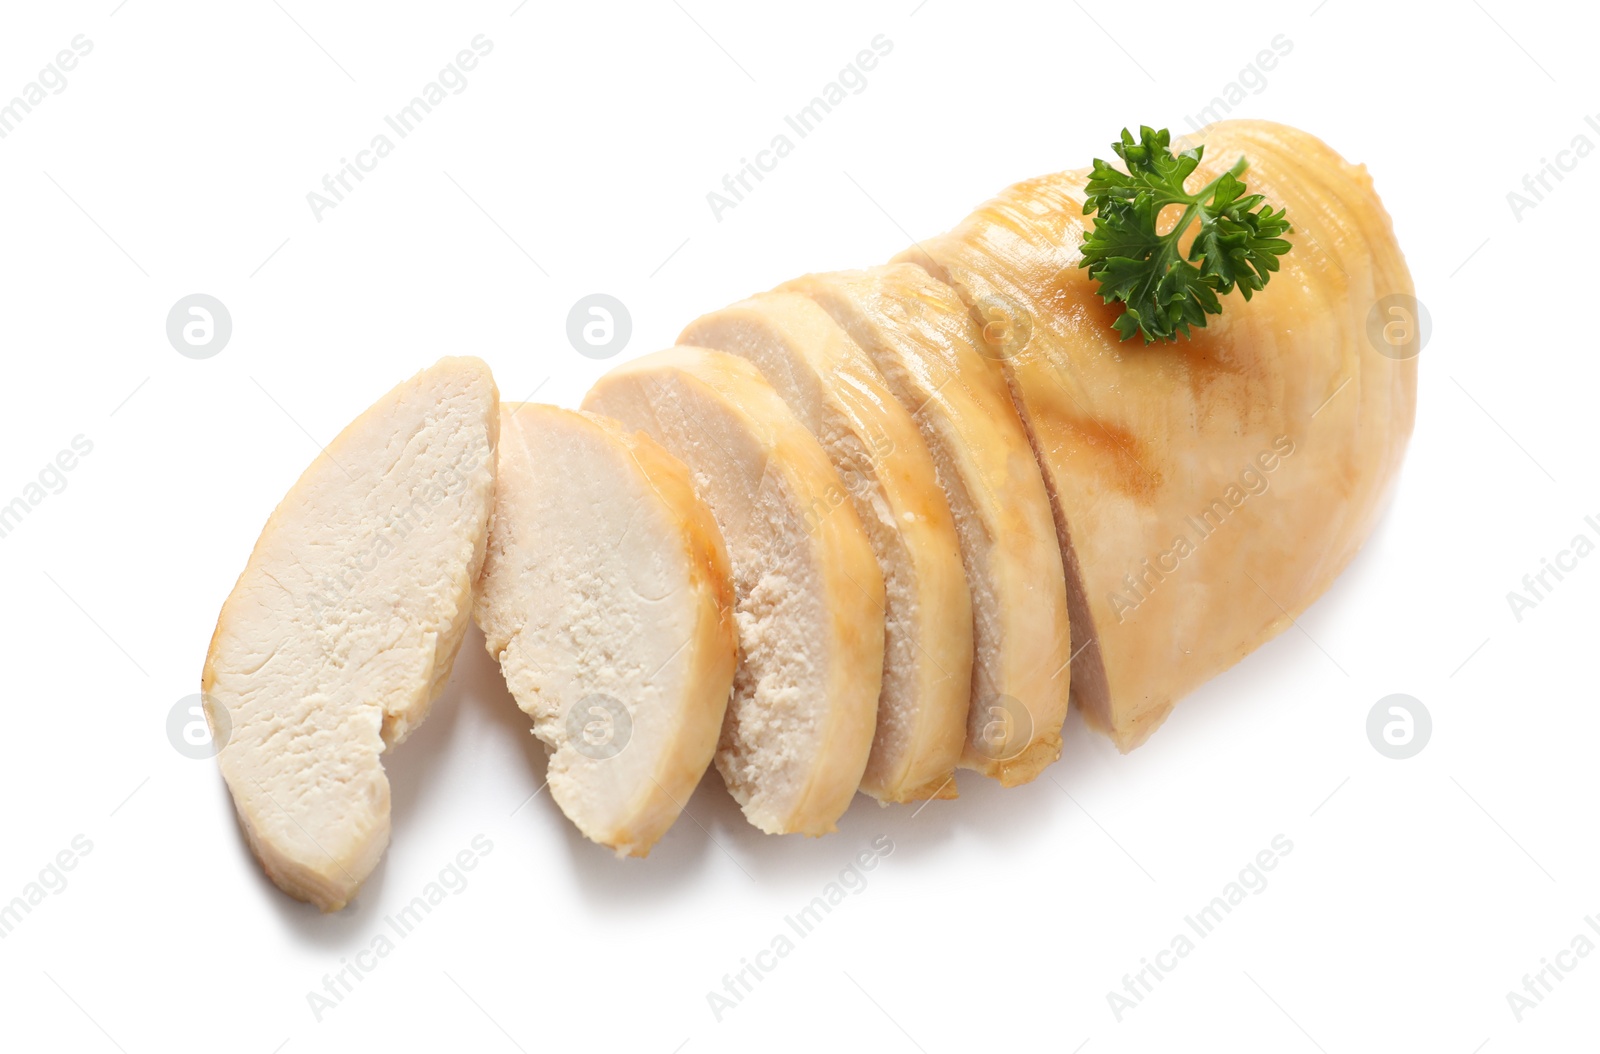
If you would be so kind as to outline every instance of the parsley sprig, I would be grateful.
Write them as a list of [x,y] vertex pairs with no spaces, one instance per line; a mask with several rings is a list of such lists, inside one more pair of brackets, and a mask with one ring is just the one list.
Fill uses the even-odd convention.
[[[1221,313],[1218,296],[1238,287],[1246,301],[1265,286],[1292,244],[1281,236],[1292,231],[1283,209],[1273,210],[1260,194],[1248,194],[1239,177],[1248,166],[1243,156],[1229,170],[1193,194],[1183,186],[1202,158],[1204,146],[1172,154],[1169,132],[1142,126],[1138,143],[1125,128],[1113,149],[1124,162],[1126,172],[1097,157],[1086,186],[1085,215],[1095,215],[1094,228],[1084,234],[1080,267],[1088,268],[1105,303],[1122,300],[1127,308],[1113,325],[1125,341],[1142,334],[1145,344],[1190,335],[1189,326],[1206,327],[1206,315]],[[1157,233],[1157,221],[1163,209],[1173,204],[1186,206],[1177,224],[1165,235]],[[1179,241],[1198,218],[1199,228],[1185,256]]]

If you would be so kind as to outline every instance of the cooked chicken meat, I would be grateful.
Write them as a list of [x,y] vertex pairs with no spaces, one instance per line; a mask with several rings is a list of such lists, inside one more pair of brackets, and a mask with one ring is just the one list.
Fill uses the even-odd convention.
[[1205,145],[1205,159],[1189,180],[1198,187],[1246,156],[1248,189],[1287,211],[1294,247],[1267,288],[1246,304],[1238,291],[1224,298],[1224,312],[1176,343],[1121,343],[1111,324],[1121,308],[1104,306],[1080,260],[1086,169],[1046,176],[1011,186],[944,235],[924,240],[900,256],[954,287],[991,340],[991,350],[1003,363],[1054,504],[1057,529],[1070,554],[1075,693],[1087,720],[1127,751],[1147,739],[1181,697],[1281,631],[1329,586],[1367,538],[1400,463],[1414,418],[1416,362],[1368,336],[1367,318],[1384,297],[1411,296],[1412,284],[1389,220],[1366,172],[1305,132],[1261,121],[1228,121],[1190,138]]
[[833,830],[861,781],[872,745],[883,666],[883,582],[870,545],[836,472],[817,442],[751,364],[730,354],[680,346],[627,363],[607,374],[589,392],[583,406],[645,432],[687,465],[697,490],[710,506],[726,542],[734,584],[740,660],[715,763],[750,822],[767,833],[823,834]]
[[534,721],[534,732],[549,750],[548,784],[553,800],[586,836],[625,855],[644,856],[674,821],[710,764],[723,721],[735,665],[735,639],[727,555],[717,525],[694,491],[685,466],[648,437],[598,415],[535,404],[502,404],[493,521],[475,608],[476,619],[517,703]]
[[973,630],[970,601],[953,519],[938,482],[935,465],[909,413],[895,399],[869,358],[819,306],[794,293],[765,293],[690,323],[679,342],[721,350],[751,361],[819,441],[844,484],[849,499],[872,544],[884,579],[884,667],[875,741],[860,789],[885,802],[954,796],[953,770],[961,754],[971,680]]
[[916,266],[902,264],[856,272],[810,275],[780,287],[807,296],[821,306],[873,360],[893,395],[910,411],[933,459],[954,520],[971,597],[975,653],[962,764],[1011,785],[1029,780],[1059,756],[1069,685],[1069,629],[1065,581],[1048,496],[998,363],[981,354],[982,336],[953,291]]
[[219,617],[201,681],[208,721],[221,744],[218,760],[251,848],[272,880],[287,893],[330,911],[343,907],[380,860],[390,831],[390,790],[379,756],[420,724],[448,677],[470,616],[473,586],[482,565],[493,493],[498,394],[487,366],[477,358],[447,358],[392,390],[342,431],[307,469],[271,515]]

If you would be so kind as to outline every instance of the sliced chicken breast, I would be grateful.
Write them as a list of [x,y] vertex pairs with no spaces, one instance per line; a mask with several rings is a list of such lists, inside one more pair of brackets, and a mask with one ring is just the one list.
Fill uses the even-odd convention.
[[876,739],[860,788],[883,802],[900,802],[954,795],[953,771],[962,754],[970,695],[973,642],[971,603],[954,523],[932,459],[910,414],[900,405],[869,358],[820,307],[796,293],[767,293],[705,316],[687,326],[678,343],[718,349],[751,361],[821,444],[838,473],[877,556],[885,585],[883,686],[878,708]]
[[1030,780],[1060,755],[1062,725],[1068,707],[1070,638],[1065,577],[1048,495],[998,362],[981,354],[982,336],[955,292],[914,265],[900,264],[863,271],[810,275],[779,287],[808,297],[825,310],[873,360],[895,398],[910,412],[932,457],[956,527],[973,609],[974,659],[970,709],[961,764],[1012,785]]
[[726,710],[735,664],[735,637],[727,553],[709,509],[697,498],[684,465],[645,435],[599,415],[536,404],[502,404],[494,516],[474,615],[517,703],[534,721],[534,733],[549,750],[548,785],[553,799],[585,836],[624,855],[644,856],[678,816],[712,759]]
[[1105,307],[1081,262],[1085,168],[1011,186],[948,232],[901,254],[955,288],[992,339],[991,352],[1002,359],[1052,497],[1060,540],[1070,548],[1075,693],[1088,720],[1127,751],[1146,739],[1181,697],[1281,631],[1324,591],[1366,540],[1399,466],[1415,415],[1416,361],[1381,338],[1383,325],[1416,325],[1412,283],[1387,215],[1366,172],[1305,132],[1266,122],[1228,120],[1187,138],[1206,152],[1189,184],[1200,187],[1245,156],[1248,190],[1287,210],[1295,250],[1280,258],[1281,271],[1248,303],[1236,292],[1224,298],[1224,312],[1176,343],[1121,342],[1111,326],[1121,306]]
[[201,688],[221,767],[249,843],[271,880],[287,893],[330,911],[343,907],[381,858],[390,830],[390,790],[379,756],[420,723],[448,677],[471,612],[472,587],[482,566],[493,493],[498,395],[488,367],[477,358],[446,358],[392,390],[341,432],[309,467],[270,516],[239,580],[223,605],[205,664]]
[[708,503],[725,539],[734,583],[740,661],[715,760],[725,782],[751,823],[767,833],[828,834],[855,794],[871,751],[883,666],[883,581],[869,543],[838,476],[820,446],[751,365],[732,355],[681,346],[624,364],[600,379],[585,398],[584,407],[645,432],[687,465],[697,491]]

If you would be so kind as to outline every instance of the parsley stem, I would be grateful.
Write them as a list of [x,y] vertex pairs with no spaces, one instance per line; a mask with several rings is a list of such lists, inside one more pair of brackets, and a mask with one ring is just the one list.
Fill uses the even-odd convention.
[[1204,206],[1212,197],[1216,187],[1226,176],[1239,177],[1248,167],[1248,159],[1242,155],[1223,175],[1213,180],[1189,199],[1189,204],[1179,222],[1163,240],[1163,248],[1171,258],[1168,267],[1175,266],[1179,258],[1175,251],[1177,242],[1199,212],[1203,228],[1208,218],[1204,211]]
[[[1125,341],[1139,334],[1147,344],[1189,335],[1192,327],[1205,327],[1206,317],[1223,311],[1219,296],[1242,288],[1244,300],[1264,287],[1291,244],[1280,237],[1291,230],[1282,209],[1273,209],[1260,194],[1249,194],[1241,176],[1253,166],[1241,155],[1206,185],[1191,190],[1187,180],[1199,168],[1203,146],[1173,153],[1169,131],[1140,125],[1138,143],[1126,128],[1111,148],[1127,167],[1124,173],[1098,157],[1084,188],[1083,215],[1094,216],[1093,229],[1083,232],[1080,267],[1088,269],[1104,302],[1122,301],[1127,309],[1112,324]],[[1175,225],[1167,222],[1175,205],[1179,216]]]
[[1248,167],[1248,159],[1242,155],[1227,172],[1213,180],[1200,190],[1191,200],[1197,205],[1205,203],[1211,196],[1218,183],[1227,176],[1239,177]]

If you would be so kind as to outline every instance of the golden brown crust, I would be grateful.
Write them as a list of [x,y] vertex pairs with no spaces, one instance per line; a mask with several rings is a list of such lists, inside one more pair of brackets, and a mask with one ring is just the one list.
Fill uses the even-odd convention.
[[[517,702],[535,721],[536,732],[552,752],[551,795],[585,836],[624,855],[644,857],[676,819],[710,763],[724,715],[736,654],[727,558],[719,528],[693,489],[685,466],[648,437],[599,414],[544,405],[506,403],[501,409],[506,434],[517,439],[501,448],[500,497],[491,542],[496,557],[487,564],[478,591],[477,617],[490,653],[500,661]],[[567,734],[544,720],[554,698],[566,705],[601,689],[596,668],[576,654],[541,662],[533,654],[565,647],[545,631],[547,622],[528,606],[552,602],[545,586],[526,583],[530,560],[543,567],[550,556],[526,548],[561,526],[543,521],[553,497],[590,482],[565,476],[566,466],[530,457],[530,443],[537,451],[572,444],[607,465],[601,490],[614,496],[637,495],[642,504],[635,512],[659,526],[648,544],[671,581],[681,574],[687,593],[670,608],[693,619],[687,638],[668,660],[682,664],[670,677],[671,693],[656,698],[664,735],[641,746],[636,724],[629,749],[650,751],[645,770],[604,768],[610,759],[590,757],[567,746]],[[660,643],[661,627],[647,621],[635,628]],[[648,691],[647,679],[626,682],[631,692]],[[639,586],[625,580],[611,585],[622,590]]]
[[[874,360],[899,401],[912,412],[929,448],[942,457],[939,476],[953,510],[960,509],[962,555],[972,595],[975,654],[962,766],[1014,785],[1031,779],[1059,755],[1060,731],[1068,708],[1070,631],[1064,575],[1048,495],[998,362],[982,355],[980,332],[953,291],[914,265],[898,264],[859,271],[805,276],[780,287],[808,296],[826,310]],[[1013,699],[1022,706],[1003,726],[991,721],[991,708]]]
[[1107,731],[1124,751],[1144,741],[1180,697],[1275,635],[1326,588],[1366,538],[1402,456],[1414,415],[1416,361],[1382,355],[1366,336],[1366,316],[1382,296],[1411,294],[1411,283],[1387,217],[1366,175],[1309,134],[1267,122],[1231,121],[1192,136],[1208,147],[1197,184],[1246,155],[1249,187],[1289,213],[1295,247],[1270,285],[1247,305],[1237,292],[1225,298],[1225,311],[1187,341],[1156,345],[1122,344],[1110,326],[1119,309],[1103,306],[1079,261],[1085,169],[1042,177],[1012,186],[947,233],[903,254],[955,288],[976,314],[1008,309],[1031,327],[1031,340],[1004,364],[1055,503],[1058,531],[1076,569],[1074,690],[1090,723]]
[[[846,502],[820,518],[805,537],[819,577],[823,610],[830,613],[822,627],[829,685],[821,701],[822,729],[808,763],[804,785],[792,800],[770,812],[753,810],[747,794],[741,802],[751,822],[769,833],[831,833],[856,791],[871,745],[882,666],[882,633],[864,630],[875,622],[881,627],[882,579],[859,523]],[[808,508],[813,500],[834,505],[842,484],[819,446],[754,368],[739,358],[712,350],[680,346],[620,365],[596,383],[585,398],[585,408],[632,423],[626,416],[632,386],[685,385],[737,426],[763,453],[765,471],[798,510]],[[726,734],[716,762],[737,798],[743,793],[730,773]],[[733,510],[717,508],[715,495],[706,495],[720,520]]]
[[667,824],[681,812],[714,752],[735,669],[737,645],[730,566],[724,540],[707,504],[696,493],[686,466],[642,431],[627,429],[619,422],[599,414],[578,410],[625,443],[640,472],[683,529],[684,561],[691,574],[691,587],[700,599],[694,636],[685,650],[696,659],[688,680],[698,687],[692,694],[706,705],[704,722],[685,722],[679,742],[662,752],[667,769],[660,774],[646,802],[636,811],[640,821],[617,836],[629,855],[645,857]]
[[913,418],[892,393],[870,358],[825,311],[800,294],[767,292],[702,317],[685,329],[679,341],[717,347],[752,361],[827,450],[879,560],[886,584],[885,664],[875,740],[860,789],[882,801],[903,802],[927,784],[937,786],[949,778],[961,756],[971,680],[973,631],[970,597],[953,518],[938,481],[937,470]]

